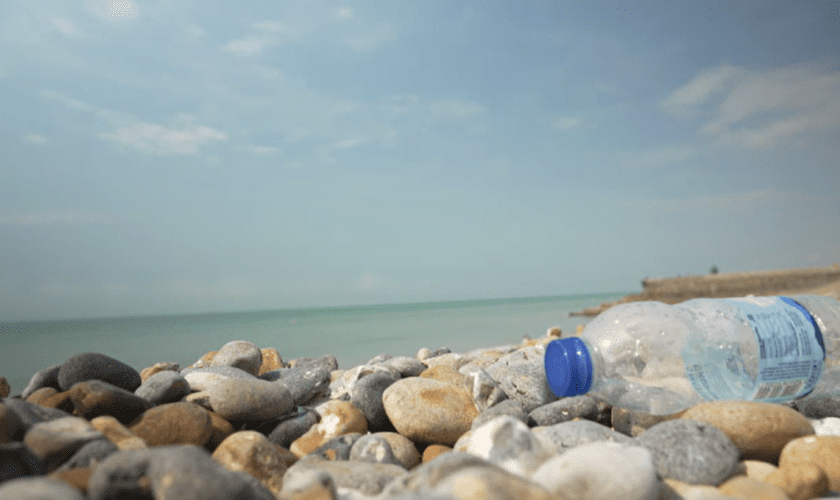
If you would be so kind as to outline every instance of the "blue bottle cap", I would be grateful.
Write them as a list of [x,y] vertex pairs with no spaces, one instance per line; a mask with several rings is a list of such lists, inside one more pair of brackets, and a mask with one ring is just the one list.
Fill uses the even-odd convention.
[[592,363],[589,351],[583,341],[575,336],[551,341],[546,347],[544,362],[546,375],[549,387],[556,396],[565,397],[586,394],[590,389],[592,382]]

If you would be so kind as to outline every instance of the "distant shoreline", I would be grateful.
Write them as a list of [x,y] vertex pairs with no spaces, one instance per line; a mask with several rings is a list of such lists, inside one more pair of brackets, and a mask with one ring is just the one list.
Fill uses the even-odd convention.
[[638,301],[658,301],[672,304],[699,297],[718,298],[751,295],[761,296],[776,295],[811,294],[832,296],[840,301],[840,262],[827,267],[786,269],[763,271],[720,273],[702,275],[647,279],[642,280],[643,289],[641,293],[629,294],[616,301],[602,303],[601,305],[570,313],[570,316],[595,316],[613,306],[624,303]]

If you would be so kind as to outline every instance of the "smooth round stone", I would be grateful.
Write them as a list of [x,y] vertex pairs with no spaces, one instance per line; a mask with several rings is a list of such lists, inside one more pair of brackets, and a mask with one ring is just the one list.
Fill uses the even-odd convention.
[[680,418],[683,412],[675,414],[667,415],[650,414],[636,411],[621,407],[613,407],[610,412],[610,424],[613,429],[620,433],[635,437],[640,435],[650,428],[662,422]]
[[352,448],[355,443],[364,434],[357,432],[343,434],[330,439],[305,456],[309,458],[317,458],[327,460],[350,460]]
[[368,423],[368,427],[373,431],[383,430],[391,427],[391,423],[385,411],[383,400],[384,391],[400,378],[396,375],[391,373],[381,372],[375,373],[361,378],[352,386],[351,395],[351,403],[362,411]]
[[294,401],[288,389],[284,386],[276,383],[261,380],[256,379],[221,379],[209,386],[203,391],[207,393],[212,410],[227,420],[240,420],[247,421],[272,419],[288,413],[294,406]]
[[71,357],[62,364],[57,375],[58,384],[62,391],[68,390],[77,383],[92,380],[101,380],[128,391],[132,392],[138,388],[142,382],[140,375],[136,370],[128,365],[108,356],[98,353],[83,353]]
[[779,468],[794,468],[803,463],[811,463],[820,467],[826,472],[829,482],[829,488],[833,491],[840,491],[840,436],[808,436],[791,440],[783,449],[779,457]]
[[128,428],[131,433],[141,438],[150,446],[155,446],[175,444],[193,444],[201,447],[207,443],[213,432],[210,416],[206,410],[194,404],[185,402],[177,402],[162,405],[152,408],[144,413],[137,419],[129,424]]
[[181,374],[189,384],[192,391],[203,391],[221,380],[232,379],[259,380],[255,376],[240,369],[235,367],[223,366],[215,366],[203,368],[188,368],[181,371]]
[[808,418],[813,419],[820,419],[828,417],[840,417],[840,395],[835,395],[810,399],[800,400],[795,402],[795,406],[797,410]]
[[717,485],[736,474],[739,467],[739,451],[725,433],[710,424],[691,420],[678,419],[660,423],[652,427],[636,438],[637,443],[651,451],[656,468],[661,477],[676,479],[687,483]]
[[175,371],[166,370],[154,374],[146,378],[139,388],[135,392],[136,395],[148,401],[153,405],[157,405],[179,401],[190,393],[191,389],[190,385],[185,378]]
[[37,456],[43,461],[49,471],[53,470],[67,460],[84,445],[89,442],[100,439],[105,439],[104,435],[93,427],[87,420],[76,417],[63,418],[37,424],[30,429],[24,437],[24,444]]
[[336,486],[331,475],[325,471],[316,469],[305,471],[301,471],[288,477],[284,478],[283,487],[280,498],[287,500],[337,500],[338,496]]
[[479,368],[472,370],[465,375],[464,383],[480,413],[509,398],[508,396],[495,380],[484,370]]
[[320,416],[320,422],[312,427],[304,434],[293,442],[289,448],[296,456],[302,457],[310,453],[331,439],[344,434],[359,433],[363,434],[367,433],[367,423],[363,413],[349,402],[333,400],[318,406],[316,410]]
[[417,448],[411,440],[395,432],[379,432],[374,435],[380,436],[387,440],[395,456],[401,465],[406,469],[410,469],[417,465],[421,462],[421,456]]
[[445,445],[432,444],[426,447],[423,452],[421,459],[422,463],[426,463],[431,461],[435,459],[439,456],[445,453],[453,451],[453,448]]
[[545,445],[524,423],[510,416],[502,416],[485,424],[474,430],[466,446],[466,451],[481,457],[518,476],[527,477],[554,454],[554,450]]
[[783,447],[791,440],[814,433],[813,427],[805,416],[786,406],[777,404],[747,401],[714,401],[701,404],[688,409],[681,418],[703,421],[711,424],[726,433],[739,450],[743,459],[757,459],[772,463],[776,462]]
[[192,364],[180,372],[183,376],[187,370],[196,369],[204,369],[210,367],[213,359],[217,353],[217,351],[211,351],[206,353],[198,360]]
[[268,434],[268,439],[275,444],[288,449],[295,440],[302,436],[313,426],[320,420],[320,416],[315,411],[307,410],[300,413],[290,415],[286,418],[281,417],[282,421],[274,427],[272,431]]
[[741,500],[791,500],[782,489],[777,486],[773,485],[744,476],[737,476],[722,484],[717,488],[721,493],[729,497]]
[[214,451],[220,443],[231,434],[235,432],[235,430],[232,424],[215,413],[209,410],[205,410],[210,417],[211,421],[211,435],[204,447],[210,451]]
[[652,453],[646,448],[610,442],[593,442],[576,447],[545,462],[532,476],[532,481],[542,486],[556,496],[568,500],[657,500],[660,492],[660,484],[653,461]]
[[401,378],[418,376],[427,368],[424,364],[418,360],[413,358],[402,356],[397,356],[381,362],[381,364],[387,368],[398,372]]
[[110,500],[116,498],[153,498],[157,500],[225,500],[238,499],[261,500],[275,500],[275,496],[255,478],[244,472],[230,471],[214,460],[205,449],[192,445],[173,445],[140,450],[121,451],[110,456],[95,469],[88,482],[88,500]]
[[613,430],[603,425],[587,420],[581,420],[531,428],[533,433],[546,442],[553,443],[558,453],[563,453],[572,448],[588,443],[604,441],[630,445],[635,444],[634,439]]
[[528,422],[528,417],[523,408],[522,403],[514,399],[505,399],[499,403],[479,413],[472,421],[471,428],[474,429],[495,418],[505,415],[511,416],[527,424]]
[[598,417],[599,411],[597,403],[592,397],[585,395],[568,397],[559,400],[539,407],[531,411],[528,415],[528,423],[532,426],[546,426],[569,421],[579,418],[595,421]]
[[98,439],[85,444],[57,469],[58,471],[72,469],[89,467],[97,465],[110,455],[119,451],[119,448],[112,442],[106,439]]
[[349,460],[354,460],[373,463],[387,463],[402,466],[401,462],[397,459],[388,441],[384,437],[373,434],[362,436],[354,442],[350,452]]
[[431,379],[461,387],[466,387],[466,377],[455,369],[448,365],[442,364],[438,364],[430,367],[422,372],[419,377]]
[[158,373],[166,371],[180,372],[180,364],[173,362],[159,362],[154,365],[150,367],[143,368],[140,372],[141,380],[144,382],[150,377]]
[[546,378],[544,362],[545,350],[544,346],[524,347],[502,357],[495,363],[485,368],[488,374],[497,381],[509,398],[516,399],[522,403],[524,410],[528,413],[538,407],[559,399],[551,391],[546,382]]
[[260,350],[262,358],[262,363],[257,375],[261,375],[267,372],[284,368],[284,364],[280,354],[276,348],[262,348]]
[[39,423],[71,416],[68,412],[56,409],[45,407],[28,402],[22,399],[12,398],[7,398],[2,401],[4,406],[16,414],[26,430],[30,429],[35,425]]
[[45,402],[52,396],[60,392],[56,389],[51,387],[43,387],[32,392],[26,399],[26,401],[43,406],[45,406]]
[[0,403],[0,444],[9,442],[22,440],[25,430],[24,425],[19,416],[11,409],[2,403]]
[[284,476],[284,480],[293,484],[305,481],[299,476],[311,474],[313,472],[323,472],[329,475],[337,488],[346,488],[357,491],[363,495],[372,496],[380,494],[386,485],[396,478],[402,476],[407,473],[402,467],[392,464],[363,462],[359,461],[340,461],[324,460],[316,458],[306,458],[298,461],[290,467]]
[[28,476],[41,475],[46,472],[44,465],[40,458],[36,455],[22,442],[11,442],[13,443],[0,444],[0,483],[12,479]]
[[283,476],[287,468],[276,447],[261,433],[254,431],[240,431],[230,435],[213,451],[212,458],[223,465],[229,470],[246,472],[257,479],[275,495],[279,495],[282,488]]
[[115,418],[111,416],[102,416],[92,419],[90,422],[94,427],[105,435],[108,440],[120,449],[133,449],[146,448],[147,444],[143,439],[131,433],[131,431]]
[[315,358],[302,357],[290,360],[288,364],[290,368],[311,369],[318,369],[323,368],[330,372],[334,371],[338,369],[338,362],[335,356],[327,354],[323,356]]
[[104,415],[110,415],[125,423],[129,422],[152,406],[149,401],[129,391],[100,380],[89,380],[75,384],[68,392],[74,407],[74,414],[83,416],[89,419]]
[[416,442],[420,442],[453,445],[462,434],[469,430],[473,419],[478,413],[474,403],[464,388],[421,377],[410,377],[398,381],[388,387],[383,394],[383,402],[387,416],[399,433]]
[[774,465],[766,462],[755,460],[744,460],[740,462],[745,476],[763,481],[767,475],[779,469]]
[[36,390],[46,387],[51,387],[57,390],[60,390],[57,376],[62,365],[56,365],[51,367],[45,368],[35,373],[21,394],[22,399],[27,399]]
[[43,407],[61,410],[70,414],[81,415],[81,413],[76,411],[71,395],[71,391],[56,392],[51,388],[42,388],[30,395],[28,401],[35,403]]
[[330,383],[331,375],[329,371],[323,367],[316,367],[314,368],[298,368],[284,369],[273,372],[267,372],[264,376],[270,373],[277,373],[279,376],[276,382],[285,386],[289,391],[294,401],[295,405],[301,406],[307,404],[314,398],[324,393],[328,392]]
[[86,500],[84,495],[80,491],[64,482],[59,480],[39,477],[16,479],[0,484],[0,497],[4,500]]
[[779,487],[793,500],[807,500],[818,497],[828,492],[829,482],[826,472],[819,466],[809,462],[804,462],[777,469],[766,476],[763,481]]
[[660,500],[738,500],[731,497],[725,496],[715,487],[707,485],[697,485],[686,483],[673,479],[665,478],[662,483],[662,490],[660,496]]
[[262,354],[259,348],[251,342],[241,340],[237,340],[226,343],[216,354],[209,366],[232,366],[243,370],[255,376],[258,375],[262,362]]

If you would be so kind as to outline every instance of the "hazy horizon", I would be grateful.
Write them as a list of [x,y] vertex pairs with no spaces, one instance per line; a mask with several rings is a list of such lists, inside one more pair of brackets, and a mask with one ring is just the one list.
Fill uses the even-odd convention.
[[0,255],[0,321],[140,316],[633,292],[643,278],[739,271],[828,266],[840,257],[840,0],[708,2],[485,1],[398,3],[344,0],[208,2],[12,0],[0,3]]

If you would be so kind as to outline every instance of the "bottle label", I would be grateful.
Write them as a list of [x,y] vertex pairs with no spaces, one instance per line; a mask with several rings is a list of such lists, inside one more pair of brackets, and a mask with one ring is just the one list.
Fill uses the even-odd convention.
[[750,399],[759,401],[780,402],[800,397],[812,391],[818,382],[823,369],[824,351],[819,341],[821,336],[806,311],[789,299],[778,297],[753,297],[724,300],[740,309],[755,333],[758,345],[758,371],[754,393]]

